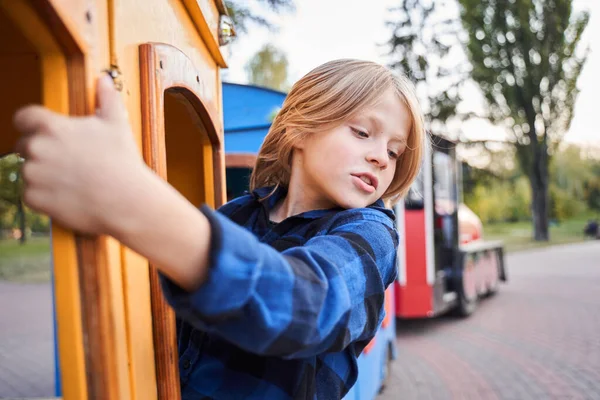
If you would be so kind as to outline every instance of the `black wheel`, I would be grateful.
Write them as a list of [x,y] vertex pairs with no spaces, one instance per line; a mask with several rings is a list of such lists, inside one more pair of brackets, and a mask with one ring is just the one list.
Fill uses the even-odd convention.
[[500,283],[500,256],[496,253],[494,253],[493,258],[494,256],[495,266],[494,273],[496,274],[492,282],[487,289],[486,295],[491,297],[491,296],[495,295],[498,291]]
[[474,313],[476,309],[478,304],[478,299],[476,295],[474,298],[468,298],[463,294],[461,289],[461,293],[459,293],[459,301],[456,310],[458,316],[463,317],[467,317]]
[[457,287],[458,304],[455,311],[460,317],[466,317],[472,314],[476,310],[478,302],[478,298],[477,285],[475,273],[475,263],[472,257],[465,258],[465,263],[463,267],[462,275],[459,279]]

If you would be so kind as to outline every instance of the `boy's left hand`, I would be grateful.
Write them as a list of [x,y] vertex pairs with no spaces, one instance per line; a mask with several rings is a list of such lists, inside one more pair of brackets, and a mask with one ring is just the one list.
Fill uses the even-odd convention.
[[21,170],[25,185],[23,200],[32,208],[48,215],[64,226],[82,232],[96,234],[108,233],[109,226],[119,218],[126,217],[128,208],[135,205],[123,204],[126,198],[123,194],[139,183],[150,171],[143,162],[129,125],[125,106],[110,77],[104,76],[98,80],[96,116],[74,117],[61,115],[39,106],[28,106],[18,111],[14,117],[14,125],[23,135],[15,150],[26,160]]

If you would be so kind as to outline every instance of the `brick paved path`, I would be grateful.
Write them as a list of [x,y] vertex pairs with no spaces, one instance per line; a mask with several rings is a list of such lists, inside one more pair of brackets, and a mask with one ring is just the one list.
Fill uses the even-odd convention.
[[[449,318],[421,321],[399,322],[398,337],[399,357],[393,368],[393,378],[387,390],[378,400],[514,399],[518,400],[565,399],[600,399],[600,241],[516,254],[508,256],[509,284],[502,286],[499,295],[483,301],[475,315],[465,321]],[[50,285],[19,285],[0,282],[0,397],[40,397],[53,395],[53,359],[50,293]]]
[[560,399],[600,399],[600,241],[515,254],[508,257],[509,281],[495,297],[484,300],[475,314],[464,321],[448,317],[435,320],[398,322],[398,338],[399,358],[393,366],[393,378],[385,392],[377,400],[418,399],[444,400],[449,399],[513,399],[517,400]]
[[0,397],[45,397],[54,395],[54,341],[52,323],[51,284],[19,284],[0,281]]

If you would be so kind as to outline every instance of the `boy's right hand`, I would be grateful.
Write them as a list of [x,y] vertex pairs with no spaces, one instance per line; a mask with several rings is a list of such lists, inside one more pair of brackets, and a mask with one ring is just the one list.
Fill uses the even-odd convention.
[[21,109],[14,116],[15,127],[24,134],[15,149],[25,160],[22,170],[25,187],[23,197],[28,206],[48,215],[62,225],[77,231],[94,234],[110,233],[110,225],[120,218],[126,218],[128,212],[134,204],[128,204],[126,192],[146,181],[151,173],[144,163],[133,137],[128,121],[127,113],[119,92],[115,89],[111,78],[106,75],[99,79],[97,90],[97,115],[82,117],[71,117],[58,114],[39,106],[28,106]]

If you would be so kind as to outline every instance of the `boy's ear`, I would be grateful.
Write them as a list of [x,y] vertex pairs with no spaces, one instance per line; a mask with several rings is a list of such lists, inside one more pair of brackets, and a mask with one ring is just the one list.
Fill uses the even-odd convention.
[[293,147],[294,149],[303,150],[305,146],[306,141],[306,137],[307,139],[308,135],[299,135],[300,137],[301,138],[297,139],[296,143],[294,143]]
[[294,144],[293,148],[297,150],[303,150],[305,145],[305,141],[304,139],[300,139]]

